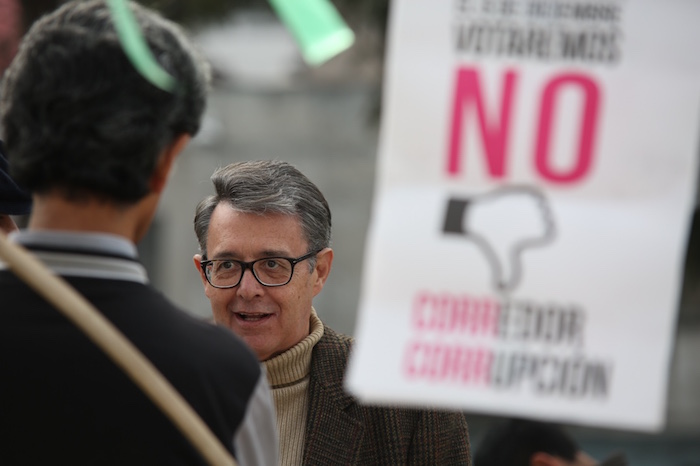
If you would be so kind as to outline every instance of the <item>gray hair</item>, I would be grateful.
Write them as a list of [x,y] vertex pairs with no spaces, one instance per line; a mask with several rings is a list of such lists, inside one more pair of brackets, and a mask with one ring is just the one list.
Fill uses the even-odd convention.
[[211,178],[217,193],[204,199],[197,206],[194,221],[194,229],[198,239],[201,254],[206,257],[208,229],[213,211],[221,202],[226,203],[237,211],[262,215],[270,213],[292,215],[299,219],[309,250],[320,250],[330,246],[331,238],[331,211],[325,198],[317,186],[291,164],[281,161],[245,161],[231,164],[216,170]]

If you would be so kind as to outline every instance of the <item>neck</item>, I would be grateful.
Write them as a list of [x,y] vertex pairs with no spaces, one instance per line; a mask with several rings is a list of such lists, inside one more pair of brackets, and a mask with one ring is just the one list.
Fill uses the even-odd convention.
[[31,214],[28,225],[28,230],[51,230],[85,232],[108,233],[124,237],[135,244],[144,236],[154,212],[158,199],[151,199],[151,195],[134,204],[126,205],[119,205],[106,201],[90,198],[77,201],[68,200],[60,195],[49,194],[47,195],[35,195]]

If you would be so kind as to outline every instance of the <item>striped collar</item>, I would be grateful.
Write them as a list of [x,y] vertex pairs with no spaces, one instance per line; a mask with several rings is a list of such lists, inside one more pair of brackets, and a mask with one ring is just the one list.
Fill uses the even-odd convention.
[[[10,240],[23,246],[34,253],[41,261],[57,274],[64,276],[74,276],[132,281],[145,284],[149,282],[146,271],[138,259],[137,249],[134,244],[119,236],[101,233],[94,233],[62,232],[43,230],[22,231],[11,233]],[[8,267],[0,261],[0,270]]]

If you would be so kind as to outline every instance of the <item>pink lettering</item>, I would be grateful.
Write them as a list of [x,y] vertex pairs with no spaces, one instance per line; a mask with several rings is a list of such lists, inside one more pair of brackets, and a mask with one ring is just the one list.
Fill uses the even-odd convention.
[[[544,180],[554,183],[563,184],[579,182],[589,174],[593,160],[600,103],[600,90],[598,84],[590,77],[580,73],[569,73],[555,76],[545,84],[539,107],[539,116],[535,138],[534,166],[537,174]],[[480,72],[476,68],[462,67],[457,70],[448,145],[447,164],[447,176],[454,176],[461,173],[463,164],[463,144],[466,138],[463,130],[468,119],[466,113],[474,110],[476,125],[481,138],[488,174],[495,179],[501,179],[507,176],[509,159],[508,154],[511,120],[511,113],[518,74],[512,70],[505,71],[502,81],[500,100],[500,109],[496,112],[486,112],[489,107],[485,101],[480,81]],[[553,167],[550,145],[553,134],[553,126],[556,121],[556,107],[560,91],[568,86],[578,88],[583,94],[583,102],[578,142],[571,165],[564,169]]]
[[426,325],[423,313],[427,302],[429,298],[429,294],[426,292],[419,292],[414,301],[413,310],[412,308],[413,325],[418,329],[423,329]]
[[479,298],[466,295],[453,295],[449,293],[431,293],[427,291],[419,291],[413,301],[412,312],[412,323],[414,328],[422,333],[430,332],[443,333],[460,333],[474,335],[490,335],[494,336],[498,334],[500,318],[500,306],[499,302],[490,297],[483,297]]
[[421,343],[412,343],[407,350],[404,360],[404,371],[405,375],[409,378],[413,378],[418,375],[415,362],[416,353],[420,350]]
[[407,346],[404,356],[403,373],[406,378],[413,381],[421,380],[431,382],[457,382],[463,384],[481,385],[488,386],[491,382],[491,365],[493,361],[493,355],[490,350],[482,348],[464,347],[456,345],[448,345],[439,343],[419,342],[412,342]]
[[453,106],[451,131],[450,133],[447,170],[449,175],[457,175],[461,170],[461,159],[463,136],[463,127],[464,113],[471,107],[475,107],[477,119],[490,175],[495,178],[501,178],[505,176],[506,168],[506,159],[512,97],[517,76],[514,71],[507,71],[504,76],[500,112],[497,116],[497,123],[493,123],[492,119],[487,120],[485,105],[480,84],[478,71],[473,68],[458,68],[456,78],[456,86]]
[[482,349],[477,349],[475,357],[474,368],[475,383],[481,383],[487,385],[490,377],[491,353],[490,351],[486,351]]
[[[544,179],[556,183],[570,183],[578,181],[587,175],[591,165],[597,118],[599,98],[599,90],[597,84],[590,78],[584,75],[572,73],[556,77],[547,84],[543,93],[535,153],[535,164],[538,172]],[[584,94],[585,104],[583,108],[582,123],[575,163],[569,170],[557,172],[550,164],[550,153],[551,129],[555,111],[556,98],[562,87],[573,85],[579,87]]]

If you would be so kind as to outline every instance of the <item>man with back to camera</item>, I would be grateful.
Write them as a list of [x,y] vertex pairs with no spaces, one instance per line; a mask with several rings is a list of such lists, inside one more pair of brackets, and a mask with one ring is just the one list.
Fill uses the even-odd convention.
[[464,414],[428,410],[362,406],[343,390],[343,379],[352,342],[352,338],[337,333],[322,323],[312,306],[312,300],[322,289],[331,269],[333,254],[331,247],[331,212],[323,195],[311,181],[291,165],[280,161],[237,162],[217,170],[212,177],[216,193],[199,202],[194,222],[201,253],[194,256],[194,265],[198,270],[217,323],[233,330],[251,347],[266,367],[276,406],[282,465],[470,465],[468,432]]
[[[106,316],[160,371],[185,398],[240,465],[269,465],[277,463],[277,443],[273,402],[259,362],[243,342],[227,330],[200,321],[184,313],[149,286],[145,270],[138,261],[135,245],[148,230],[176,157],[200,127],[210,71],[177,26],[149,10],[131,3],[134,15],[153,55],[178,84],[174,93],[157,89],[137,72],[123,52],[105,1],[71,2],[37,21],[27,34],[0,87],[0,121],[14,179],[33,193],[34,203],[27,230],[13,233],[10,239],[31,250]],[[0,464],[168,464],[204,464],[204,459],[172,423],[128,377],[70,322],[0,264],[0,294],[3,303],[0,315],[0,395]]]

